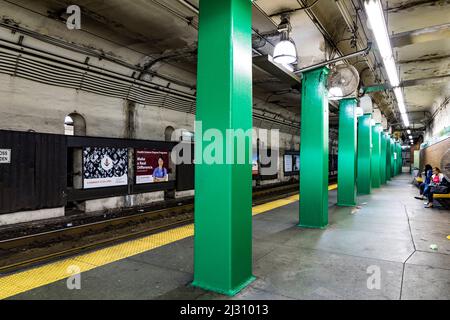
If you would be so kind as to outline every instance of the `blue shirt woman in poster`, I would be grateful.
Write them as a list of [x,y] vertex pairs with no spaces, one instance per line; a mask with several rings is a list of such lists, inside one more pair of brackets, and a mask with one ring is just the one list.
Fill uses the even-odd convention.
[[160,157],[158,160],[158,167],[154,169],[153,174],[154,183],[155,182],[164,182],[168,181],[168,172],[166,168],[164,168],[164,160]]

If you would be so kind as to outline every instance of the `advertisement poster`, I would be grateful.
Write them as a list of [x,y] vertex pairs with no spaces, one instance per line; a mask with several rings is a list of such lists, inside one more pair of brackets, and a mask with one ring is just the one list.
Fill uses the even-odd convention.
[[284,157],[284,172],[287,173],[293,173],[295,174],[299,172],[300,168],[300,157],[298,154],[286,153]]
[[127,148],[91,147],[83,148],[83,184],[85,189],[120,186],[128,185],[128,152]]
[[168,168],[169,162],[169,151],[157,151],[151,150],[139,149],[135,151],[136,157],[136,184],[145,184],[154,183],[165,182],[169,181],[169,172]]
[[285,155],[284,158],[284,164],[285,172],[287,173],[291,173],[293,170],[293,155]]

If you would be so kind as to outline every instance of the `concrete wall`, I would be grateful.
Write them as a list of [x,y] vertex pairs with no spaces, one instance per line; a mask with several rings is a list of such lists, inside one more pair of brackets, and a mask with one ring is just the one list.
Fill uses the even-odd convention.
[[[0,128],[7,130],[27,131],[32,130],[36,132],[59,134],[64,134],[64,118],[71,113],[78,113],[83,117],[86,123],[86,135],[91,136],[122,138],[126,138],[131,135],[127,126],[127,104],[125,100],[107,97],[87,92],[52,86],[0,73]],[[170,126],[176,129],[194,130],[195,115],[174,111],[153,106],[136,104],[132,137],[137,139],[158,140],[165,140],[165,129]],[[141,205],[164,199],[163,194],[159,193],[154,194],[120,197],[86,201],[81,207],[87,212],[92,212]],[[300,137],[280,131],[280,160],[278,169],[279,179],[271,181],[263,181],[264,185],[292,179],[284,176],[283,167],[283,155],[285,150],[299,150]],[[7,218],[3,221],[18,223],[43,218],[48,218],[47,212],[19,213],[13,217]],[[193,195],[193,191],[175,194],[178,198],[188,195]],[[58,210],[57,216],[61,215],[62,211]]]
[[437,101],[432,109],[432,113],[434,117],[431,123],[427,128],[424,139],[425,141],[429,141],[431,139],[441,135],[442,131],[447,128],[450,128],[450,101]]
[[[146,105],[131,103],[122,99],[113,98],[83,91],[52,86],[0,73],[0,129],[60,134],[65,134],[64,118],[69,114],[76,113],[82,116],[86,123],[86,135],[90,136],[120,138],[131,138],[151,140],[165,140],[165,130],[169,126],[194,132],[195,115],[161,108],[154,105]],[[31,11],[9,3],[0,3],[1,19],[12,21],[19,26],[30,30],[31,34],[12,33],[9,29],[0,27],[0,39],[14,43],[21,41],[23,46],[83,63],[89,58],[89,65],[99,67],[120,75],[131,76],[135,70],[106,59],[101,59],[70,49],[63,48],[41,40],[37,35],[49,36],[63,42],[69,47],[73,45],[100,53],[106,53],[108,57],[116,58],[130,66],[141,65],[153,59],[135,50],[116,44],[121,42],[118,35],[112,34],[95,24],[85,24],[82,31],[70,32],[62,22],[47,17],[47,9],[45,1],[26,2]],[[154,83],[191,94],[195,92],[196,75],[191,72],[175,67],[168,63],[159,63],[157,70],[161,76],[155,75],[143,79]],[[81,205],[88,212],[140,205],[163,199],[163,192],[88,201]],[[288,133],[280,133],[280,153],[284,155],[284,150],[299,149],[299,137]],[[285,118],[298,119],[295,115],[274,105],[255,98],[255,107],[282,114]],[[13,219],[11,215],[8,221],[19,222],[49,217],[48,211],[18,213]],[[288,180],[283,174],[283,165],[281,156],[279,170],[279,179],[273,182]],[[163,80],[167,77],[176,78],[181,83],[190,84],[185,86]],[[181,197],[193,194],[193,190],[175,194]],[[264,122],[258,122],[254,124],[270,129],[272,125],[268,125]],[[61,209],[55,209],[56,215],[61,215]]]
[[65,210],[64,206],[59,208],[56,208],[39,210],[22,212],[18,212],[10,214],[0,215],[0,226],[9,225],[26,222],[29,222],[37,220],[42,220],[56,218],[65,216]]

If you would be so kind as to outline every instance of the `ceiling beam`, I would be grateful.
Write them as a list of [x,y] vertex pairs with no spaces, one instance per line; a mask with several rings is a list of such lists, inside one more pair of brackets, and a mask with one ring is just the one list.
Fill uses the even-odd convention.
[[[447,81],[450,79],[450,74],[444,74],[446,75],[442,75],[424,78],[413,79],[409,80],[405,80],[401,82],[400,87],[408,87],[424,85],[431,84],[436,84],[436,82]],[[368,93],[384,91],[393,89],[391,85],[388,83],[383,83],[385,84],[381,84],[372,86],[364,87],[362,90],[363,93]]]
[[440,25],[399,33],[391,36],[391,43],[393,47],[402,47],[418,43],[422,43],[426,42],[446,39],[450,38],[450,23]]

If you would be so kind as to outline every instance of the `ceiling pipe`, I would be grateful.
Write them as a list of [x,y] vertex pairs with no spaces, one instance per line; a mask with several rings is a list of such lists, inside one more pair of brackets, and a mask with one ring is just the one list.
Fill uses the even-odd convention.
[[346,55],[333,59],[329,60],[313,65],[303,68],[294,72],[296,74],[302,73],[321,67],[338,62],[344,60],[354,58],[359,56],[366,55],[370,52],[372,46],[373,45],[369,42],[366,48],[362,50]]
[[[348,28],[353,35],[356,36],[356,46],[360,48],[363,46],[362,42],[360,37],[357,36],[358,32],[357,27],[347,8],[343,2],[342,0],[335,0],[335,3]],[[373,65],[367,57],[365,60],[371,72],[375,71]]]
[[186,0],[178,0],[179,4],[180,3],[190,10],[198,15],[199,13],[199,9],[197,8],[192,4]]
[[[320,0],[316,0],[315,2],[307,6],[302,7],[293,9],[290,9],[279,12],[269,15],[269,17],[272,17],[281,15],[294,13],[298,11],[301,11],[310,9],[314,7],[319,1]],[[300,2],[299,4],[301,4]]]

